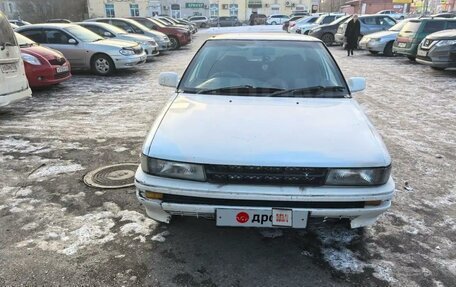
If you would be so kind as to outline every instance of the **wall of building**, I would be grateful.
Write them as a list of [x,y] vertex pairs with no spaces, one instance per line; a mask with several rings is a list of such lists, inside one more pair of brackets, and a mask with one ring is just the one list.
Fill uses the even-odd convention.
[[18,14],[17,7],[15,1],[9,0],[0,1],[0,10],[1,11],[6,15],[8,19],[15,19],[17,18],[19,13]]
[[[88,12],[90,18],[103,17],[108,17],[106,9],[108,7],[114,7],[114,17],[128,17],[137,15],[140,16],[147,16],[148,11],[149,1],[147,0],[88,0]],[[136,8],[136,4],[138,8],[138,13],[133,13],[137,10],[131,8]]]

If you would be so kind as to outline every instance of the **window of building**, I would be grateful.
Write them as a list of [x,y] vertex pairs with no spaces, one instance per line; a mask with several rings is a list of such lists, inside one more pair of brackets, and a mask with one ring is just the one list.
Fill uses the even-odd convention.
[[139,16],[139,5],[137,4],[130,4],[130,15],[133,16]]
[[106,17],[115,17],[115,15],[114,4],[105,4],[105,9]]
[[238,4],[230,4],[229,6],[230,16],[238,16]]
[[210,14],[211,18],[213,16],[215,17],[219,15],[219,5],[218,3],[212,4],[210,4]]

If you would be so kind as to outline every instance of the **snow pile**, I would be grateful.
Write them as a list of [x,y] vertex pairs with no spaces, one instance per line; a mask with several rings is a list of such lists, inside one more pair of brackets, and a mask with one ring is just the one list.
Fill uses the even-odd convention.
[[60,162],[52,165],[51,166],[52,163],[45,164],[32,173],[29,177],[29,178],[34,179],[39,179],[43,180],[47,177],[50,177],[55,176],[60,174],[76,172],[85,169],[79,164],[77,164],[69,162]]

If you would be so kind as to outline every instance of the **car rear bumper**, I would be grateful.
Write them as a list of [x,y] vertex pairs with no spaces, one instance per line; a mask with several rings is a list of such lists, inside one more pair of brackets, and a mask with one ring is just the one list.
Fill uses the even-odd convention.
[[141,65],[145,63],[147,59],[147,56],[145,52],[142,53],[138,55],[126,56],[121,56],[123,55],[113,57],[114,62],[116,67],[116,69],[124,69],[133,68],[139,65]]
[[[391,205],[391,200],[394,194],[394,183],[391,178],[385,185],[374,187],[291,187],[269,186],[228,185],[222,186],[214,184],[164,178],[148,175],[139,168],[136,174],[137,199],[145,206],[147,214],[152,218],[159,221],[169,223],[172,215],[178,215],[214,218],[217,209],[257,209],[266,210],[274,208],[287,208],[296,211],[309,212],[311,217],[347,218],[351,219],[352,228],[373,224],[378,216],[387,210]],[[146,191],[164,195],[161,199],[150,199],[146,197]],[[370,204],[376,202],[374,206]]]
[[0,107],[6,106],[13,103],[26,99],[32,96],[31,90],[30,89],[27,84],[27,87],[21,90],[10,93],[2,94],[0,92]]
[[385,48],[386,44],[386,42],[376,41],[370,41],[372,40],[365,41],[361,40],[359,43],[359,47],[362,49],[370,51],[383,52]]

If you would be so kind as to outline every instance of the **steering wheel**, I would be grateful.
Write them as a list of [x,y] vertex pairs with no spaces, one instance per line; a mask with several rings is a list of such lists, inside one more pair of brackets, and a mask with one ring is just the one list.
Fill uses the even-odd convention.
[[212,78],[223,77],[240,78],[242,78],[242,76],[234,72],[228,72],[230,71],[226,72],[224,71],[222,72],[218,72],[212,75]]

